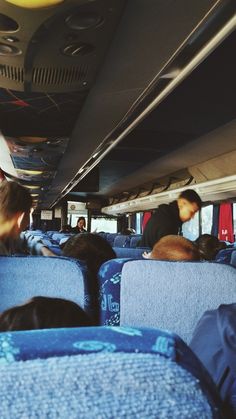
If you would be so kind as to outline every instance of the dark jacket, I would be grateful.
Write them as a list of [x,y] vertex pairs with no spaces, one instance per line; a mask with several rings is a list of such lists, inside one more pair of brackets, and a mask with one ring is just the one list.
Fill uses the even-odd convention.
[[77,234],[83,233],[87,232],[86,229],[82,228],[83,229],[79,229],[76,225],[76,227],[72,228],[71,232]]
[[236,417],[236,304],[230,304],[228,305],[221,305],[217,310],[206,311],[200,320],[194,332],[190,346],[206,368],[210,373],[220,392],[222,398],[226,405],[230,408],[232,413],[227,417]]
[[143,234],[140,244],[141,247],[148,247],[152,249],[155,243],[163,237],[170,234],[174,235],[178,235],[182,223],[179,216],[179,211],[177,201],[174,201],[169,204],[163,204],[159,206],[148,221]]

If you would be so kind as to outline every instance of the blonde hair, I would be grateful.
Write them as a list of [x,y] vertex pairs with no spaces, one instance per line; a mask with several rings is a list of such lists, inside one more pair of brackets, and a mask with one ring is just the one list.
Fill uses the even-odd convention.
[[189,240],[181,236],[172,235],[168,235],[163,237],[155,244],[151,253],[151,259],[163,260],[182,261],[196,261],[200,260],[199,252],[196,246]]

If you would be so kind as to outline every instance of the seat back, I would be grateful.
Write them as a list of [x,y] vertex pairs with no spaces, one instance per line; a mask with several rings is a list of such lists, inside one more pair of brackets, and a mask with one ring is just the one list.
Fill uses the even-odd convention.
[[115,251],[117,258],[127,258],[138,259],[142,259],[142,256],[144,252],[150,251],[150,249],[144,248],[127,248],[113,247],[114,252]]
[[115,247],[124,248],[122,247],[126,248],[129,248],[130,246],[130,238],[131,240],[130,236],[126,235],[120,235],[122,234],[118,235],[117,235],[114,240],[113,245]]
[[22,257],[12,256],[14,257],[0,256],[0,312],[16,305],[22,304],[27,300],[35,296],[40,296],[62,298],[70,300],[85,308],[85,299],[87,276],[87,272],[84,265],[74,260],[68,258],[54,257],[46,257],[36,256]]
[[68,418],[128,418],[138,417],[142,418],[159,417],[172,418],[177,417],[185,419],[212,418],[220,419],[220,404],[211,379],[191,350],[176,336],[162,331],[124,328],[73,328],[71,329],[55,329],[39,331],[0,333],[0,341],[4,350],[0,352],[1,393],[0,391],[1,419],[29,417]]
[[221,304],[229,304],[235,302],[236,298],[236,270],[231,266],[216,263],[200,262],[169,262],[150,260],[138,260],[125,263],[122,269],[121,278],[120,304],[121,308],[120,313],[120,325],[156,327],[172,330],[180,336],[186,343],[190,341],[193,331],[199,319],[206,310],[215,309]]
[[99,295],[99,300],[98,304],[99,310],[99,325],[120,325],[120,286],[121,274],[122,268],[124,264],[132,259],[125,258],[119,259],[117,258],[106,262],[101,266],[98,273]]
[[232,247],[232,248],[223,249],[218,252],[215,258],[215,261],[221,263],[230,263],[232,252],[236,249]]
[[108,233],[107,232],[106,239],[109,243],[112,247],[114,244],[115,237],[119,234],[117,233]]
[[130,245],[131,248],[136,248],[138,243],[139,243],[142,237],[141,233],[140,235],[135,235],[131,236]]
[[231,255],[231,257],[230,264],[235,267],[236,267],[236,250],[234,250]]

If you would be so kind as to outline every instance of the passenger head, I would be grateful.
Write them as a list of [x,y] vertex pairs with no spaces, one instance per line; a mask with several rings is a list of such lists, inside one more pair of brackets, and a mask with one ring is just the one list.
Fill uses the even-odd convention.
[[71,257],[79,259],[86,262],[88,269],[95,277],[101,265],[106,261],[117,257],[109,243],[102,237],[96,234],[90,233],[85,233],[83,234],[74,236],[69,239],[66,243],[63,249],[63,256]]
[[216,256],[219,251],[226,248],[227,247],[225,243],[224,242],[220,242],[217,237],[214,236],[209,234],[204,234],[199,236],[197,240],[195,242],[196,245],[199,250],[200,256],[202,259],[209,260],[214,260]]
[[80,229],[86,228],[86,222],[85,217],[82,217],[82,216],[78,218],[77,223],[77,227]]
[[22,230],[26,229],[29,224],[30,211],[32,204],[32,198],[28,190],[21,185],[17,183],[12,181],[9,182],[5,180],[0,183],[0,225],[1,237],[17,237]]
[[0,316],[0,331],[28,330],[39,329],[57,328],[70,327],[89,326],[91,325],[90,320],[86,313],[76,304],[74,302],[57,298],[39,297],[35,297],[25,303],[25,304],[11,308],[3,312]]
[[188,221],[194,217],[195,213],[199,211],[201,209],[202,203],[201,199],[197,193],[193,190],[189,189],[184,191],[179,195],[179,196],[177,200],[179,211],[179,215],[182,222],[184,222]]
[[189,240],[181,236],[170,235],[163,237],[155,244],[151,253],[149,257],[151,259],[163,260],[178,261],[198,261],[200,258],[198,250],[196,246]]
[[125,229],[121,230],[121,234],[124,235],[130,235],[135,234],[135,230],[132,228],[123,228]]

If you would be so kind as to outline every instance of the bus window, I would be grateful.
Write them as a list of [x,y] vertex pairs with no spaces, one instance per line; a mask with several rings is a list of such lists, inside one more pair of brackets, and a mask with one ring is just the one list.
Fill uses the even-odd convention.
[[116,219],[112,219],[105,217],[97,217],[91,219],[91,232],[97,232],[97,233],[102,231],[108,233],[116,233],[117,231],[117,221]]
[[212,224],[213,211],[213,207],[212,205],[208,205],[208,206],[202,208],[201,213],[202,232],[202,234],[211,234]]
[[189,221],[184,223],[182,226],[182,228],[183,236],[189,239],[190,240],[196,240],[200,233],[199,230],[199,212],[197,212],[194,217],[194,218]]
[[233,206],[233,220],[234,234],[235,240],[236,238],[236,203],[234,203]]

